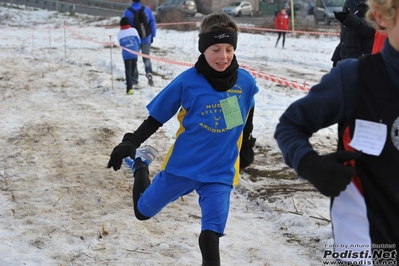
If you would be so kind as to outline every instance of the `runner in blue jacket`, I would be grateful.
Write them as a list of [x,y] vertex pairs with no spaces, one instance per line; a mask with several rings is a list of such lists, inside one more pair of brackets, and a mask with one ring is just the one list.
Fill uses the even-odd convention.
[[[183,72],[161,91],[147,106],[149,117],[132,133],[125,134],[121,143],[113,149],[107,168],[120,169],[124,157],[135,158],[136,149],[165,123],[176,115],[180,125],[176,132],[176,138],[165,158],[161,172],[157,174],[151,184],[148,174],[148,166],[138,158],[133,167],[134,177],[133,196],[135,215],[140,220],[146,220],[160,212],[166,205],[184,195],[196,191],[199,196],[199,203],[202,213],[199,243],[204,266],[220,266],[219,237],[223,236],[229,212],[231,190],[238,181],[240,168],[247,166],[252,162],[255,139],[251,137],[253,112],[255,103],[254,96],[259,90],[254,79],[246,70],[239,68],[235,55],[237,44],[238,27],[232,18],[225,14],[211,14],[204,18],[200,26],[199,41],[199,49],[201,53],[195,66]],[[249,159],[241,159],[249,154]]]
[[[144,12],[148,20],[149,25],[151,30],[151,34],[145,38],[141,38],[140,51],[141,49],[142,54],[150,56],[151,45],[153,42],[153,40],[156,36],[156,21],[154,15],[149,7],[145,6]],[[145,69],[146,76],[148,80],[148,84],[153,87],[153,73],[152,66],[150,58],[143,57],[143,61]],[[136,11],[140,10],[142,6],[141,0],[132,0],[131,8]],[[130,24],[133,28],[133,13],[128,7],[124,12],[123,16],[128,17],[130,21]],[[134,78],[134,83],[136,86],[139,82],[139,73],[136,67]]]
[[120,46],[127,49],[122,49],[122,57],[124,61],[125,72],[126,84],[126,94],[130,95],[133,94],[134,73],[135,73],[137,66],[137,61],[138,55],[132,52],[139,52],[140,38],[136,29],[131,27],[128,17],[123,17],[120,21],[120,30],[117,35]]
[[[385,28],[389,38],[380,54],[370,55],[360,59],[348,59],[341,62],[321,79],[320,83],[312,87],[308,95],[291,104],[281,117],[275,131],[275,136],[286,163],[297,171],[298,175],[308,180],[324,195],[331,197],[331,216],[336,255],[340,255],[346,252],[370,254],[381,249],[388,254],[397,255],[399,241],[399,118],[399,0],[369,0],[370,9],[366,16],[377,25],[377,29]],[[335,124],[343,124],[342,129],[339,133],[338,151],[327,155],[318,155],[308,140],[318,130]],[[370,265],[373,256],[364,257],[352,255],[346,258],[342,255],[340,259]]]

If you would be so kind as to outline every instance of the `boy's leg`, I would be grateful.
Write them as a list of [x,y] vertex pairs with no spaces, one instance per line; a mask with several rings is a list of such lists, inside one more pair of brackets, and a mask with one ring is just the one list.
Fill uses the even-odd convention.
[[[137,85],[139,82],[139,76],[137,64],[136,62],[136,66],[133,77],[133,84]],[[142,46],[140,43],[140,47],[139,52],[141,51],[142,53]]]
[[125,71],[126,85],[126,92],[128,92],[131,88],[132,90],[132,80],[131,76],[132,68],[132,64],[131,60],[124,60]]
[[139,73],[138,72],[138,67],[136,67],[134,72],[133,79],[133,84],[138,85],[139,81],[138,80]]
[[200,183],[196,181],[186,178],[173,175],[168,173],[164,171],[160,171],[155,177],[151,185],[146,188],[144,193],[142,193],[138,200],[137,205],[137,210],[145,217],[153,217],[162,210],[165,206],[171,202],[176,200],[182,196],[187,194],[193,191]]
[[[158,151],[153,147],[148,145],[144,145],[136,150],[136,155],[134,160],[130,157],[123,158],[123,173],[130,177],[132,172],[134,177],[133,192],[133,198],[134,210],[136,218],[140,220],[146,220],[150,218],[143,215],[138,211],[137,205],[139,200],[141,196],[147,188],[151,183],[149,176],[149,172],[148,167],[158,154]],[[129,169],[130,174],[126,171]]]
[[281,36],[281,32],[278,32],[278,37],[276,42],[275,47],[277,47],[279,40]]
[[137,158],[134,167],[135,168],[134,175],[133,195],[134,211],[135,215],[138,220],[146,220],[150,218],[145,216],[140,213],[137,207],[138,202],[141,196],[147,188],[151,183],[151,181],[149,177],[149,174],[148,165],[139,158]]
[[223,235],[228,216],[232,186],[218,183],[213,183],[211,184],[206,184],[197,189],[197,193],[200,195],[199,202],[202,213],[202,224],[201,233],[199,239],[200,250],[201,250],[203,261],[203,266],[220,266],[219,237]]
[[[143,57],[144,66],[145,68],[145,74],[152,73],[152,67],[151,60],[148,58]],[[148,55],[150,55],[151,44],[141,44],[141,49],[143,54]]]
[[[148,84],[151,86],[155,85],[154,84],[153,82],[152,71],[152,67],[151,60],[148,58],[143,57],[143,59],[145,70],[146,76],[148,80]],[[148,55],[150,55],[151,44],[143,44],[141,45],[142,49],[142,53]]]
[[[134,88],[138,83],[139,82],[135,82],[135,76],[137,69],[137,60],[138,62],[137,58],[133,59],[132,60],[132,65],[130,74],[133,86]],[[138,76],[138,73],[137,74]]]
[[204,230],[206,231],[202,231],[199,237],[199,245],[203,259],[202,266],[220,266],[220,261],[219,242],[219,238],[220,236],[216,233],[212,231],[208,230]]
[[285,42],[285,38],[286,32],[281,33],[283,34],[282,45],[283,49],[284,48]]

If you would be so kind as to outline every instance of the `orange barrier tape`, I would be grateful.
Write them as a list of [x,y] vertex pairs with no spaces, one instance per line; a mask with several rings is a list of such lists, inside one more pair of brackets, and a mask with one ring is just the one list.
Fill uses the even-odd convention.
[[[305,81],[303,84],[299,84],[295,81],[289,81],[284,78],[280,78],[273,75],[270,75],[263,72],[259,72],[254,69],[247,66],[240,66],[245,69],[255,77],[261,79],[273,82],[278,84],[296,89],[300,89],[306,92],[310,91],[309,85]],[[122,47],[118,44],[113,42],[103,42],[95,41],[77,33],[67,27],[65,27],[69,32],[75,35],[79,38],[85,40],[95,42],[104,45],[111,45],[115,46],[142,57],[148,58],[153,60],[186,67],[191,67],[195,65],[193,63],[183,62],[168,59],[164,58],[156,57],[131,50],[127,48]]]
[[[340,34],[339,32],[333,31],[315,31],[287,30],[279,30],[272,28],[264,28],[248,26],[242,26],[238,25],[240,29],[253,30],[257,31],[274,32],[284,32],[291,33],[321,35],[326,35],[339,36]],[[199,22],[195,21],[192,21],[190,22],[181,22],[161,23],[157,23],[157,27],[167,26],[178,25],[191,24],[195,24]],[[106,26],[106,28],[115,28],[119,26],[117,26]]]
[[79,34],[71,29],[67,27],[65,27],[65,29],[74,35],[75,35],[80,39],[81,39],[97,43],[107,46],[113,45],[113,43],[111,42],[104,42],[96,41]]
[[[242,68],[247,70],[248,72],[252,74],[253,77],[273,82],[273,83],[277,83],[281,85],[293,88],[302,90],[306,92],[310,90],[309,86],[310,85],[305,82],[303,84],[299,84],[295,81],[289,81],[284,78],[280,78],[273,75],[269,75],[263,72],[259,72],[247,66],[243,65]],[[181,66],[190,67],[194,66],[194,64],[185,62],[181,62],[167,59],[163,58],[155,57],[140,53],[120,46],[121,45],[115,44],[113,44],[131,53],[144,57],[167,63]]]
[[295,81],[289,81],[284,78],[280,78],[273,75],[269,75],[263,72],[259,72],[249,67],[244,65],[245,66],[240,66],[245,69],[250,73],[256,78],[258,78],[273,82],[273,83],[277,83],[281,85],[293,88],[302,90],[306,92],[310,91],[309,83],[308,85],[305,81],[303,84],[299,84]]
[[240,29],[255,30],[261,31],[280,32],[297,33],[301,34],[305,34],[324,35],[328,35],[339,36],[340,34],[339,32],[331,31],[320,32],[314,31],[302,31],[294,30],[296,31],[288,30],[280,30],[269,28],[250,27],[248,26],[239,26]]
[[[157,27],[167,26],[176,25],[180,25],[195,24],[198,22],[194,21],[190,21],[188,22],[178,22],[162,23],[156,23]],[[105,28],[117,28],[120,26],[105,26]]]
[[127,48],[123,47],[116,43],[113,43],[113,45],[118,47],[131,53],[143,57],[167,63],[181,66],[190,67],[194,66],[194,64],[185,62],[181,62],[163,58],[156,57],[145,54],[131,50]]

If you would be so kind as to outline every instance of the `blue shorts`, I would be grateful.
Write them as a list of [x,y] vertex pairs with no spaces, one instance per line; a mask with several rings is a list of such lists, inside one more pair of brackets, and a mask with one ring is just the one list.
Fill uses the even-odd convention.
[[230,196],[233,186],[220,183],[205,183],[196,181],[188,178],[176,176],[163,171],[162,171],[156,175],[151,185],[147,188],[138,201],[138,209],[141,214],[147,217],[153,217],[159,212],[168,204],[183,196],[188,194],[195,190],[199,196],[199,204],[201,208],[202,216],[202,224],[201,231],[210,230],[223,235],[228,216],[230,203]]

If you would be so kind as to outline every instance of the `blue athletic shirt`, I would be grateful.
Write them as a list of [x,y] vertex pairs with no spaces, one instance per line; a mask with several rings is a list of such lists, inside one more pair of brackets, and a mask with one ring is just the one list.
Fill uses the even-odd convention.
[[[178,112],[177,116],[180,126],[177,131],[175,143],[171,146],[163,164],[162,169],[169,173],[202,182],[216,182],[231,185],[237,185],[239,174],[239,152],[242,141],[242,133],[249,110],[254,106],[254,96],[259,90],[253,77],[243,69],[238,68],[238,77],[235,85],[229,90],[225,92],[219,92],[213,89],[202,74],[198,74],[194,66],[179,75],[168,85],[147,105],[150,115],[163,125]],[[233,96],[237,97],[243,121],[242,125],[227,129],[225,121],[219,101]]]

